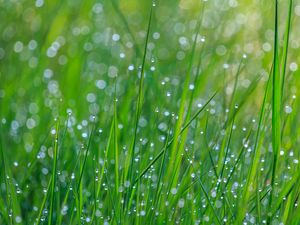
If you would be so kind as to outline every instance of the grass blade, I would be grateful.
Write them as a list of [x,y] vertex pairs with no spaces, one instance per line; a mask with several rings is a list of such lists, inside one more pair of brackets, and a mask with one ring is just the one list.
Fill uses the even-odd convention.
[[59,122],[57,122],[56,127],[56,131],[54,143],[53,158],[52,174],[51,179],[50,198],[50,204],[49,217],[48,224],[50,225],[55,224],[54,215],[54,211],[53,213],[54,207],[54,199],[55,195],[56,177],[57,164],[58,148],[58,142],[59,126]]
[[[269,208],[271,208],[272,203],[273,199],[273,195],[276,172],[278,157],[279,152],[281,147],[281,121],[280,117],[281,111],[281,98],[282,94],[281,89],[281,80],[279,68],[278,49],[278,0],[275,0],[275,17],[274,19],[275,23],[274,44],[273,67],[273,72],[272,76],[273,80],[272,89],[273,87],[272,100],[272,145],[273,157],[271,177],[271,189],[269,201]],[[270,217],[268,217],[268,223],[270,223]]]

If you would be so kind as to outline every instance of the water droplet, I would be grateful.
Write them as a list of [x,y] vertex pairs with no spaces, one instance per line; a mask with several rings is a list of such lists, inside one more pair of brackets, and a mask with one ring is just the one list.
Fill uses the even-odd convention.
[[172,187],[171,192],[174,196],[177,192],[177,189],[176,188],[173,188]]
[[179,208],[183,208],[185,203],[184,199],[181,198],[180,200],[179,198],[178,205]]
[[291,106],[287,105],[286,105],[284,109],[284,111],[288,114],[289,114],[293,111],[292,110]]
[[298,66],[296,62],[292,62],[289,66],[290,70],[293,72],[297,71],[298,70]]
[[17,41],[14,46],[14,50],[16,53],[20,53],[23,49],[23,43],[21,41]]
[[120,35],[116,33],[112,35],[112,40],[115,41],[115,42],[120,40]]
[[22,221],[22,220],[21,216],[16,216],[15,219],[16,223],[21,223]]

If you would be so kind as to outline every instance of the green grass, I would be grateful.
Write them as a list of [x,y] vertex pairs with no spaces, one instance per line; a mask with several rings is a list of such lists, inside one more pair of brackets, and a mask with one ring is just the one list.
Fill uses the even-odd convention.
[[298,91],[300,87],[299,70],[299,0],[226,1],[167,0],[161,1],[114,0],[84,1],[24,1],[2,1],[0,7],[0,39],[0,224],[46,224],[50,225],[97,224],[204,224],[286,224],[296,225],[300,223],[300,210],[299,206],[300,186],[299,122],[300,108]]

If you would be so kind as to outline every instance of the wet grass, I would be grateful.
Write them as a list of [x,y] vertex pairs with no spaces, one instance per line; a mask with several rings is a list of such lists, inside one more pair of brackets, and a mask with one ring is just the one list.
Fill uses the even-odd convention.
[[298,1],[176,1],[172,0],[160,1],[56,1],[46,2],[39,0],[35,2],[3,2],[0,6],[0,28],[0,156],[1,161],[0,182],[0,224],[121,224],[300,224],[299,196],[300,192],[299,151],[299,128],[298,124],[300,109],[297,93],[300,86],[298,65],[299,61],[300,31],[296,25],[300,14]]

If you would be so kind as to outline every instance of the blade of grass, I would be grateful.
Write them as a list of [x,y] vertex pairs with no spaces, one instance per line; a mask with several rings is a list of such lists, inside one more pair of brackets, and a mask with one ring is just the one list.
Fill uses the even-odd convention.
[[281,92],[284,93],[284,88],[286,72],[286,68],[288,55],[289,43],[291,28],[291,23],[293,4],[293,0],[289,0],[288,14],[286,23],[286,27],[284,40],[283,51],[282,61],[281,68],[282,79],[281,86]]
[[[143,96],[143,89],[144,77],[146,62],[147,48],[149,40],[152,21],[153,11],[153,4],[151,4],[150,11],[150,15],[149,15],[147,31],[144,48],[144,52],[140,74],[139,86],[138,91],[138,98],[136,104],[136,111],[134,125],[134,132],[131,145],[127,159],[127,163],[125,165],[124,174],[124,178],[126,181],[128,177],[129,179],[131,184],[134,182],[134,177],[132,173],[134,167],[135,149],[137,136],[139,120],[141,115],[142,110]],[[132,193],[132,184],[129,189],[128,194],[126,191],[125,196],[125,203],[128,203],[128,199]]]
[[[119,193],[119,158],[118,139],[118,127],[117,108],[117,80],[115,80],[114,100],[114,120],[113,118],[114,124],[114,141],[113,139],[114,145],[114,151],[115,169],[115,199],[116,197],[115,202],[119,203],[120,202],[121,202],[119,198],[120,194]],[[117,204],[116,213],[117,215],[117,213],[120,214],[116,217],[120,218],[120,222],[119,220],[118,223],[122,223],[121,218],[122,220],[121,212],[122,208],[120,205],[122,204]]]
[[[182,131],[181,128],[184,122],[184,118],[186,103],[186,99],[188,95],[189,84],[192,74],[193,63],[195,55],[197,41],[201,25],[202,19],[202,10],[197,23],[196,29],[196,33],[192,48],[188,69],[184,81],[183,88],[180,100],[180,104],[178,114],[178,118],[176,124],[172,146],[170,152],[170,163],[167,169],[167,178],[175,176],[170,185],[171,188],[173,184],[176,184],[178,179],[179,167],[182,158],[181,156],[184,150],[184,146],[188,131],[189,130]],[[188,121],[190,117],[192,107],[193,95],[192,93],[190,100],[188,108],[186,112],[186,121]],[[181,136],[181,141],[179,144],[178,141],[180,134]]]
[[159,201],[158,196],[159,196],[161,192],[161,188],[160,186],[163,173],[163,170],[166,165],[165,164],[167,148],[169,142],[170,134],[170,127],[167,134],[167,136],[165,144],[163,151],[163,156],[159,170],[158,180],[157,183],[155,195],[154,200],[154,204],[155,206],[158,201]]
[[[107,161],[109,149],[110,149],[110,145],[113,134],[114,125],[114,121],[112,120],[110,128],[110,130],[106,146],[104,153],[105,152],[103,163],[99,178],[99,184],[97,188],[96,195],[96,199],[100,198],[99,197],[100,192],[101,188],[102,181],[104,177],[105,171],[105,166]],[[91,220],[93,221],[96,213],[95,209],[94,208],[92,214],[92,218]]]
[[150,9],[150,13],[148,22],[147,33],[145,42],[143,59],[140,74],[139,86],[138,93],[138,97],[136,105],[136,112],[134,126],[134,133],[133,137],[129,156],[130,162],[128,174],[128,176],[132,181],[132,172],[134,164],[134,152],[136,143],[138,126],[142,108],[143,96],[143,91],[144,75],[146,62],[147,48],[149,40],[152,20],[153,10],[153,6],[151,5]]
[[57,121],[56,126],[56,131],[54,143],[53,158],[52,172],[51,179],[50,198],[50,205],[49,216],[48,225],[51,225],[55,223],[54,218],[53,212],[54,206],[55,193],[56,177],[57,162],[58,150],[58,144],[59,126],[59,121]]
[[93,123],[91,131],[89,137],[85,153],[84,157],[83,162],[80,168],[80,173],[79,180],[78,180],[76,192],[77,192],[77,196],[75,196],[77,201],[76,200],[77,206],[77,223],[80,223],[81,214],[83,205],[82,198],[82,180],[86,165],[87,160],[87,156],[88,156],[91,144],[93,134],[94,134],[95,129],[96,125],[95,120],[95,116],[93,119]]
[[273,202],[273,205],[271,211],[271,217],[274,217],[276,212],[282,203],[284,198],[284,197],[288,197],[291,192],[299,180],[300,176],[300,173],[298,172],[297,176],[293,176],[293,178],[288,182],[284,186],[283,190],[281,191],[276,199],[277,200]]
[[6,209],[8,214],[10,218],[9,223],[11,224],[15,224],[15,220],[19,217],[22,221],[20,205],[17,198],[16,191],[15,187],[12,182],[13,177],[12,176],[11,171],[8,166],[8,162],[6,154],[5,154],[3,146],[2,125],[0,125],[0,144],[1,156],[2,160],[4,177],[6,194],[6,202],[7,206]]
[[[281,111],[281,98],[282,94],[281,89],[281,80],[279,68],[278,51],[278,0],[275,0],[275,13],[274,24],[275,28],[274,37],[274,44],[273,67],[273,72],[272,76],[273,80],[272,107],[272,144],[273,160],[271,170],[271,189],[270,196],[268,204],[269,204],[269,209],[272,207],[274,187],[277,166],[278,156],[281,146],[281,121],[280,117]],[[270,224],[271,217],[269,215],[267,223]]]
[[89,152],[92,139],[93,134],[95,130],[95,121],[93,121],[93,124],[91,132],[89,138],[86,150],[84,157],[84,159],[83,164],[81,168],[79,180],[77,186],[77,190],[81,189],[80,188],[80,186],[82,181],[84,170],[86,165],[87,157]]
[[250,196],[250,192],[249,190],[252,182],[254,182],[256,173],[257,172],[260,156],[261,131],[263,126],[263,120],[265,113],[265,107],[267,100],[269,87],[271,82],[271,77],[270,75],[267,84],[265,88],[264,98],[262,104],[259,117],[259,121],[253,148],[253,156],[251,160],[251,163],[248,170],[249,171],[247,176],[246,183],[243,189],[243,192],[241,198],[239,202],[240,207],[238,207],[237,218],[235,224],[241,224],[244,218],[245,214],[247,210],[246,206],[248,202],[248,200]]
[[37,217],[36,218],[37,225],[38,224],[40,224],[41,219],[43,210],[44,210],[45,205],[50,192],[50,186],[52,182],[52,178],[51,177],[48,183],[47,189],[46,190],[46,194],[44,196],[43,200],[39,209],[39,212]]
[[[62,207],[66,206],[67,204],[68,197],[71,190],[72,190],[72,193],[74,193],[74,191],[72,187],[72,179],[70,179],[68,180],[67,191],[65,195],[64,199],[62,203]],[[79,164],[80,160],[80,154],[79,154],[75,157],[77,158],[72,170],[70,170],[74,172],[72,173],[75,174],[76,169]],[[57,224],[60,225],[62,224],[62,220],[64,215],[61,213],[60,213],[57,220],[58,221]],[[73,200],[72,207],[68,207],[72,210],[72,214],[73,215],[74,211],[74,206],[75,204]],[[77,198],[77,196],[78,195],[74,194],[74,198]],[[74,216],[72,216],[70,217],[72,218]],[[70,224],[72,224],[71,221]],[[72,221],[72,219],[70,220]]]

